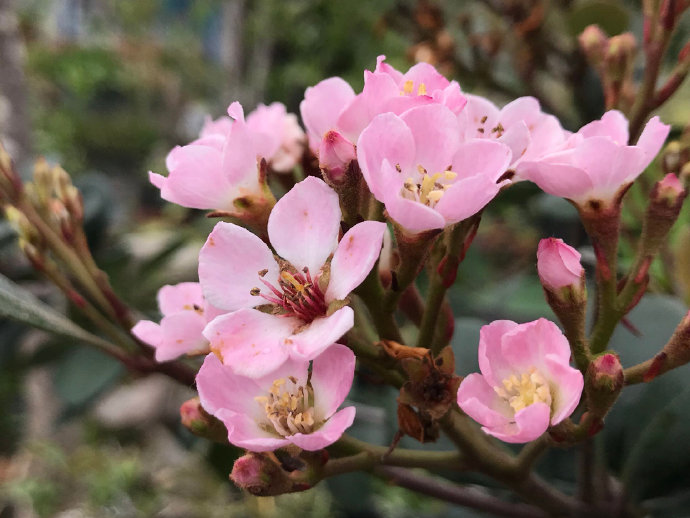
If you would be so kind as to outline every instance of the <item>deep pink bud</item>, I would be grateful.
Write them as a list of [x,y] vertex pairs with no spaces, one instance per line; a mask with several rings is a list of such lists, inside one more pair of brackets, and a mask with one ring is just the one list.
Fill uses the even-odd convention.
[[325,178],[333,185],[337,185],[346,181],[345,177],[350,164],[356,157],[355,149],[353,144],[336,131],[330,130],[324,137],[321,143],[319,151],[319,165],[323,172]]
[[558,238],[547,238],[541,240],[538,247],[537,256],[537,268],[540,279],[544,287],[549,290],[555,292],[565,287],[571,287],[576,290],[579,289],[584,274],[584,270],[580,263],[581,254]]
[[590,364],[586,372],[585,387],[589,412],[599,418],[603,418],[617,398],[624,385],[624,375],[622,366],[617,355],[613,353],[606,353],[594,359]]

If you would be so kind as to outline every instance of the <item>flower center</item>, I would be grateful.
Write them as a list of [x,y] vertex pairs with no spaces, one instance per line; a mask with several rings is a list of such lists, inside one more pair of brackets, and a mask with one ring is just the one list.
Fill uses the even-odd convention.
[[402,192],[403,197],[417,201],[426,205],[432,207],[441,199],[444,193],[452,184],[447,182],[452,182],[457,177],[457,173],[449,170],[442,172],[438,172],[430,175],[422,166],[418,166],[420,176],[417,182],[411,177],[407,178],[403,185]]
[[[414,81],[408,80],[403,84],[403,88],[400,94],[403,95],[408,95],[413,94],[414,90]],[[425,83],[420,83],[417,89],[417,95],[426,95],[427,93]]]
[[494,387],[495,392],[509,403],[512,408],[516,412],[534,403],[541,402],[551,406],[552,398],[547,380],[533,367],[528,372],[522,373],[520,377],[514,374],[502,381],[503,387]]
[[297,379],[292,376],[286,379],[281,378],[274,381],[267,396],[261,396],[254,398],[264,410],[268,421],[264,427],[269,431],[274,431],[284,437],[300,433],[308,434],[312,432],[315,426],[314,415],[314,409],[310,402],[313,397],[313,391],[309,385],[298,385]]
[[264,279],[267,270],[258,271],[261,282],[270,289],[272,294],[263,294],[257,286],[249,292],[255,296],[260,296],[281,310],[281,315],[297,317],[306,322],[310,322],[317,317],[325,315],[328,307],[324,294],[318,283],[320,273],[314,280],[311,276],[307,267],[301,273],[283,268],[280,273],[277,287]]

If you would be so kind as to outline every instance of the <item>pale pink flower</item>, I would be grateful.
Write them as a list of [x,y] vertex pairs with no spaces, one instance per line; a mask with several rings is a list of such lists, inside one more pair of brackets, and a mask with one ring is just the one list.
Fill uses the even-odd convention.
[[524,324],[503,320],[495,321],[481,328],[478,356],[481,373],[470,374],[462,382],[458,391],[458,405],[468,415],[483,426],[483,431],[506,442],[521,443],[532,441],[542,435],[550,425],[556,425],[572,414],[579,402],[584,385],[582,373],[569,365],[570,351],[568,341],[556,325],[544,318]]
[[239,374],[257,377],[265,375],[278,367],[289,357],[305,360],[312,359],[353,327],[353,310],[342,302],[366,277],[380,254],[385,224],[380,222],[366,221],[355,225],[338,241],[341,213],[337,194],[320,179],[310,177],[296,185],[275,204],[268,221],[268,236],[278,258],[260,238],[240,226],[222,222],[217,224],[201,251],[199,259],[199,274],[205,297],[215,306],[233,312],[217,318],[206,327],[203,334],[209,339],[213,351]]
[[364,89],[358,96],[345,81],[336,77],[327,79],[306,90],[305,97],[300,106],[303,121],[306,127],[311,150],[319,159],[321,168],[325,170],[332,168],[345,169],[354,156],[354,146],[363,130],[377,115],[388,112],[400,114],[416,106],[431,104],[441,104],[447,107],[454,113],[458,113],[467,102],[457,82],[448,80],[436,71],[434,67],[426,63],[416,64],[403,74],[384,62],[386,56],[378,56],[376,70],[364,72]]
[[184,354],[201,354],[209,352],[209,344],[202,332],[207,323],[222,312],[208,304],[203,297],[201,287],[198,283],[186,282],[180,284],[163,286],[159,291],[157,296],[159,309],[163,316],[159,324],[145,320],[139,321],[131,330],[134,336],[155,349],[155,359],[159,362],[165,362],[176,358]]
[[352,406],[336,411],[349,392],[353,381],[355,365],[355,356],[346,346],[333,344],[313,360],[312,369],[309,373],[309,361],[289,359],[270,375],[259,378],[249,378],[236,373],[213,354],[207,356],[196,378],[196,383],[203,408],[224,423],[228,431],[228,441],[236,446],[255,452],[270,451],[292,444],[309,451],[319,450],[335,442],[353,422],[356,408]]
[[659,117],[653,117],[646,125],[635,146],[629,145],[628,122],[624,115],[616,110],[605,112],[601,120],[594,121],[581,128],[577,133],[570,136],[563,150],[549,154],[535,161],[523,161],[518,168],[518,175],[535,183],[547,193],[566,198],[581,206],[585,205],[588,201],[596,201],[608,205],[615,201],[618,195],[643,172],[659,151],[668,134],[670,126],[660,122]]
[[494,139],[507,145],[512,151],[511,167],[525,160],[537,160],[548,153],[559,150],[564,144],[570,133],[562,128],[557,118],[542,111],[538,100],[532,97],[521,97],[507,104],[500,110],[489,100],[477,95],[467,95],[467,106],[458,114],[463,140],[474,138],[485,138]]
[[264,197],[264,187],[260,181],[259,162],[261,156],[261,143],[245,122],[242,108],[239,103],[233,102],[228,109],[228,113],[235,121],[231,124],[216,122],[202,130],[202,137],[188,145],[175,147],[166,157],[166,165],[169,173],[167,177],[151,172],[149,178],[152,184],[160,189],[162,199],[187,207],[199,209],[213,209],[230,211],[234,210],[234,202],[243,198]]
[[562,240],[557,238],[546,238],[539,242],[537,254],[537,268],[540,279],[543,285],[547,288],[553,291],[557,291],[565,287],[571,286],[576,288],[580,286],[584,274],[584,270],[580,262],[581,254]]
[[434,229],[440,229],[474,215],[495,197],[503,183],[497,183],[510,163],[511,151],[505,144],[486,139],[473,139],[461,143],[459,123],[455,114],[442,104],[432,104],[413,108],[400,115],[387,113],[377,116],[362,133],[357,144],[357,155],[362,174],[375,198],[384,203],[389,216],[411,233]]

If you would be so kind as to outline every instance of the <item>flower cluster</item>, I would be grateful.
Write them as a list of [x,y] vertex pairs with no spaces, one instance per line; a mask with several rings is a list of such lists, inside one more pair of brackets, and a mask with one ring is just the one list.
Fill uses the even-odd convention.
[[[215,210],[213,214],[236,219],[217,223],[199,254],[199,282],[164,287],[159,294],[161,324],[143,320],[132,329],[135,336],[156,349],[156,358],[162,362],[184,354],[208,353],[196,377],[202,407],[226,426],[230,443],[255,452],[273,450],[292,444],[304,450],[319,450],[335,442],[354,421],[354,406],[337,411],[349,392],[356,366],[350,336],[356,321],[351,295],[365,280],[393,293],[405,281],[400,271],[418,273],[442,230],[450,235],[512,183],[527,180],[584,208],[593,201],[601,207],[614,207],[629,185],[655,157],[670,129],[653,117],[635,144],[630,146],[626,117],[614,110],[572,134],[554,116],[542,112],[537,99],[523,96],[499,108],[485,98],[463,93],[456,82],[447,80],[428,64],[419,63],[402,74],[379,57],[374,71],[364,71],[364,89],[358,94],[341,78],[329,78],[306,90],[300,109],[306,133],[280,103],[259,107],[245,119],[241,105],[233,102],[226,117],[207,122],[196,141],[172,150],[167,158],[168,176],[149,174],[164,199],[191,208]],[[581,371],[570,366],[571,343],[554,323],[542,319],[523,324],[500,319],[482,328],[478,351],[481,374],[467,375],[457,391],[458,408],[483,425],[483,431],[507,442],[529,442],[570,416],[579,403],[584,383]],[[539,245],[538,266],[544,289],[566,314],[585,306],[584,275],[579,252],[552,238]],[[323,179],[313,175],[296,184],[276,202],[269,185],[270,175],[286,173],[311,162],[318,163]],[[458,250],[449,250],[438,271],[459,262],[472,238],[468,233]],[[423,357],[419,347],[406,354],[402,345],[395,352],[403,357]],[[412,268],[405,243],[418,242]],[[378,318],[380,308],[373,304],[362,318]],[[381,339],[400,340],[375,323]],[[395,242],[387,229],[386,218],[395,230]],[[378,262],[385,236],[386,255]]]

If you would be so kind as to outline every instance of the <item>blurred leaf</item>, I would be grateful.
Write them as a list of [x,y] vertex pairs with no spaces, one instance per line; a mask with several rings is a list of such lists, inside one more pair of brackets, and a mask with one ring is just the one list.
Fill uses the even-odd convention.
[[81,407],[117,380],[125,369],[120,363],[108,356],[96,350],[84,348],[76,348],[68,353],[57,365],[54,377],[55,388],[59,396],[69,405],[73,407]]
[[9,318],[52,333],[82,341],[91,342],[94,336],[82,329],[41,301],[0,273],[0,317]]
[[[614,469],[621,469],[643,434],[646,425],[657,419],[667,403],[683,391],[687,384],[687,366],[669,372],[647,384],[636,385],[625,388],[605,421],[604,435],[606,456]],[[687,312],[687,308],[678,299],[667,296],[648,294],[628,316],[629,320],[642,334],[638,338],[620,325],[614,334],[609,347],[619,353],[623,366],[630,366],[644,361],[654,356],[665,344],[679,322]],[[666,462],[661,457],[652,461]]]
[[629,15],[627,10],[621,2],[614,0],[582,0],[574,6],[568,16],[568,27],[573,35],[577,35],[583,31],[588,25],[597,24],[610,36],[622,33],[628,29],[629,23]]
[[675,489],[686,488],[690,480],[690,449],[686,447],[690,431],[690,388],[687,388],[664,405],[660,400],[659,410],[644,428],[623,469],[623,475],[629,493],[641,499],[647,496],[665,495]]
[[504,280],[500,283],[485,287],[483,292],[477,293],[475,297],[476,306],[482,313],[488,315],[492,318],[507,318],[518,321],[527,321],[542,317],[555,320],[553,313],[545,300],[541,284],[535,272],[531,274],[518,274]]

